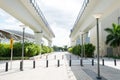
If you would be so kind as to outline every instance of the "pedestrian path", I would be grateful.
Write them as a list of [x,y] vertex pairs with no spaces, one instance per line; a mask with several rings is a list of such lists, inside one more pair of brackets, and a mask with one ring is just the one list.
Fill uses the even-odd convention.
[[[6,73],[5,70],[5,61],[0,61],[0,80],[97,80],[97,62],[95,58],[94,65],[91,65],[91,61],[92,62],[90,58],[84,59],[83,60],[83,66],[80,65],[80,62],[81,58],[77,56],[71,54],[67,52],[57,52],[47,55],[37,56],[39,57],[35,58],[35,68],[33,68],[33,60],[25,60],[24,63],[24,70],[22,71],[19,70],[20,60],[14,61],[13,62],[12,70],[11,71],[9,66],[9,69]],[[114,66],[113,61],[112,59],[105,59],[106,61],[104,66],[102,66],[102,59],[100,62],[100,74],[102,78],[101,80],[120,80],[120,75],[119,77],[120,71],[120,64],[118,59],[117,62],[118,60],[117,66]],[[48,60],[48,67],[46,67],[46,60]],[[58,60],[60,61],[58,67]],[[70,59],[71,61],[71,67],[70,64]]]

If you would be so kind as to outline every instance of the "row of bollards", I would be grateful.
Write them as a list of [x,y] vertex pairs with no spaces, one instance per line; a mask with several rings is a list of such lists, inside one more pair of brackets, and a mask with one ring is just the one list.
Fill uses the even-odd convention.
[[[83,61],[84,60],[80,59],[80,66],[83,66]],[[71,66],[72,62],[71,58],[69,61],[69,66]]]
[[[23,61],[20,61],[20,71],[23,71]],[[7,73],[8,69],[8,62],[6,62],[5,70]],[[83,66],[83,59],[80,59],[80,66]],[[57,67],[60,67],[60,60],[57,60]],[[72,66],[72,60],[70,58],[69,62],[69,66]],[[34,59],[33,63],[33,67],[35,70],[36,65],[35,67],[36,64]],[[48,62],[50,61],[46,60],[46,69],[49,65],[48,66],[49,63]],[[116,67],[117,64],[116,59],[114,59],[114,64]],[[102,60],[102,65],[104,66],[105,65],[104,60],[103,58]],[[94,59],[92,59],[92,60],[91,63],[92,61],[92,66],[94,66]]]
[[[61,66],[60,65],[60,60],[57,60],[57,67]],[[46,60],[46,67],[47,69],[49,62],[48,64],[48,60]]]
[[[80,59],[80,66],[83,66],[83,59]],[[69,66],[72,66],[72,60],[70,58],[69,62]],[[114,64],[116,67],[117,64],[116,59],[114,59]],[[91,63],[92,61],[92,66],[94,66],[94,59],[92,59],[92,60]],[[104,59],[102,59],[102,66],[104,66]]]

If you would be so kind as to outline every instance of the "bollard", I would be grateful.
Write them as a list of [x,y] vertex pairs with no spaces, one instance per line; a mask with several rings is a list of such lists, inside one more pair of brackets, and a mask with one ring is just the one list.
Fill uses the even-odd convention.
[[33,62],[33,68],[35,68],[35,59]]
[[114,65],[116,66],[117,65],[116,60],[115,58],[114,60]]
[[5,70],[7,73],[8,69],[8,62],[6,62],[6,66]]
[[20,71],[23,71],[23,61],[20,61]]
[[54,59],[56,60],[56,55],[54,55]]
[[94,59],[92,59],[92,66],[94,66]]
[[62,55],[62,59],[64,59],[64,55]]
[[48,60],[46,60],[46,67],[48,67]]
[[61,66],[60,65],[60,61],[58,59],[58,63],[57,67]]
[[104,59],[102,59],[102,64],[104,67]]
[[83,66],[83,61],[84,60],[80,59],[80,65]]
[[71,58],[69,61],[69,66],[71,66]]

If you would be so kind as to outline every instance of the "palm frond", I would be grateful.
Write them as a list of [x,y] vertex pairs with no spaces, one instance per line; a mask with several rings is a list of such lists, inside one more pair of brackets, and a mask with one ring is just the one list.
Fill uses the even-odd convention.
[[111,25],[114,27],[110,28],[106,28],[105,31],[109,33],[106,38],[106,42],[104,43],[108,44],[113,47],[117,47],[120,46],[120,25],[118,25],[114,23]]
[[105,28],[104,30],[109,33],[112,34],[113,32],[114,31],[110,28]]

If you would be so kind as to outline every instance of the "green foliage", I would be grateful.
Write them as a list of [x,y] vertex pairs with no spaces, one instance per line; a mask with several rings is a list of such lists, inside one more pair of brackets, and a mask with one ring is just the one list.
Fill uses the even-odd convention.
[[41,45],[42,49],[41,53],[43,54],[53,52],[53,48],[51,48],[47,46],[42,46]]
[[10,49],[9,44],[0,44],[0,56],[6,57],[4,56],[10,56]]
[[[85,56],[88,57],[93,57],[95,49],[95,46],[90,43],[87,44],[86,43],[83,47],[85,48]],[[82,49],[81,45],[77,45],[73,47],[71,47],[67,50],[71,53],[76,54],[74,55],[79,55],[80,57],[81,53],[81,47]]]
[[67,51],[68,49],[67,45],[66,44],[63,48],[64,51]]
[[72,50],[72,53],[76,55],[79,55],[80,57],[81,51],[81,45],[76,45],[78,46],[74,46]]
[[56,51],[67,51],[68,49],[66,44],[64,47],[53,46],[53,50]]
[[[54,50],[51,48],[46,46],[42,46],[42,47],[36,44],[29,42],[25,42],[24,45],[24,56],[27,57],[31,57],[37,55],[41,53],[43,54],[52,52]],[[10,44],[0,44],[0,57],[10,57],[11,55]],[[16,42],[15,44],[14,42],[13,49],[13,57],[21,57],[22,55],[22,43],[18,42]]]
[[69,49],[68,47],[68,52],[72,53],[73,48],[71,46]]
[[118,25],[114,23],[112,24],[112,28],[106,28],[105,31],[109,33],[108,34],[106,38],[106,44],[108,44],[113,47],[119,47],[120,45],[120,25]]
[[16,42],[15,44],[14,42],[13,49],[13,55],[14,57],[21,56],[22,56],[22,44],[20,42]]
[[95,45],[94,47],[93,45],[89,43],[84,45],[85,49],[85,53],[86,57],[93,57],[95,49]]

